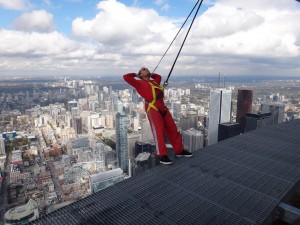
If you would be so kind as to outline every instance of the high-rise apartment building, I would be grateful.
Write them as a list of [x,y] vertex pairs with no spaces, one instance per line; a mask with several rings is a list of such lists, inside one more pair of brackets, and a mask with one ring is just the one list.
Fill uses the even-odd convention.
[[172,102],[172,107],[173,117],[174,119],[182,117],[181,116],[181,102],[179,101],[174,101],[176,102]]
[[141,127],[140,126],[140,122],[138,117],[134,117],[133,120],[133,127],[134,131],[138,131]]
[[246,113],[252,111],[253,92],[253,90],[243,89],[238,89],[237,104],[237,109],[236,122],[240,124],[240,132],[244,134],[245,128]]
[[283,123],[284,117],[285,105],[281,103],[273,103],[267,104],[269,103],[263,103],[261,106],[261,111],[264,113],[270,112],[272,115],[273,124]]
[[105,124],[106,128],[113,128],[113,115],[111,114],[106,114],[105,117]]
[[95,143],[95,145],[92,150],[94,165],[94,169],[96,169],[98,171],[105,170],[105,166],[106,161],[105,156],[106,156],[105,151],[105,145],[102,143]]
[[182,131],[184,131],[192,128],[196,128],[197,126],[198,121],[198,117],[197,112],[193,110],[190,110],[186,112],[186,115],[181,117],[180,120],[180,127]]
[[71,115],[74,116],[79,116],[80,114],[80,108],[78,107],[72,107],[71,110]]
[[118,113],[116,115],[116,150],[117,160],[118,166],[122,169],[124,173],[128,173],[128,166],[129,162],[128,153],[128,148],[127,129],[128,119],[127,115],[126,115]]
[[73,116],[72,122],[72,126],[75,130],[77,134],[83,134],[83,127],[82,118],[79,116],[75,116],[74,118]]
[[132,102],[136,104],[138,103],[138,95],[135,89],[131,89],[131,92]]
[[68,104],[68,109],[71,113],[71,109],[74,107],[78,107],[78,105],[77,101],[73,100],[75,101],[69,101]]
[[154,139],[153,136],[150,125],[148,119],[142,119],[141,124],[141,132],[142,136],[141,137],[141,141],[146,142],[150,141]]
[[183,141],[184,149],[190,152],[192,152],[199,149],[203,148],[204,139],[203,136],[202,132],[194,129],[193,128],[188,130],[187,130],[182,133],[182,137]]
[[123,111],[123,104],[118,98],[117,100],[114,104],[114,112],[118,113],[122,113]]
[[218,142],[218,128],[220,123],[224,123],[232,121],[231,120],[231,106],[232,92],[231,90],[221,89],[211,89],[210,94],[210,101],[209,116],[208,137],[208,145],[210,145],[214,144]]
[[5,148],[5,143],[2,137],[0,137],[0,155],[6,155]]
[[139,132],[133,132],[135,133],[128,134],[128,153],[129,159],[135,159],[136,155],[135,154],[135,143],[140,141],[141,137],[141,133]]
[[88,117],[88,125],[89,129],[91,129],[99,127],[102,125],[101,122],[101,118],[100,120],[101,114],[99,113],[91,113]]

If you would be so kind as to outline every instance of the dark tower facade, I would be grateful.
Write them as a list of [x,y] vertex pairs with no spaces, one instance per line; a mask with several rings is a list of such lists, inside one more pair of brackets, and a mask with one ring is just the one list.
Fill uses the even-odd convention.
[[246,114],[245,125],[245,132],[248,132],[254,130],[258,128],[260,128],[264,127],[268,125],[271,125],[273,121],[272,115],[273,114],[269,113],[252,112]]
[[252,111],[253,92],[253,90],[242,89],[238,89],[237,108],[236,122],[239,123],[240,123],[240,132],[243,133],[245,132],[246,115],[247,113]]
[[225,123],[219,124],[218,137],[218,142],[222,141],[229,138],[236,136],[240,134],[240,125],[239,123],[229,122],[227,123]]

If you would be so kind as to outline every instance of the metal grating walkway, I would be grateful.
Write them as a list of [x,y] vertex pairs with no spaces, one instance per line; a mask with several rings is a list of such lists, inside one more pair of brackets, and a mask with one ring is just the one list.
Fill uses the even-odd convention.
[[56,224],[73,225],[105,224],[110,225],[139,225],[143,224],[156,225],[194,224],[225,225],[244,225],[267,224],[267,218],[273,213],[274,209],[282,199],[296,184],[300,179],[300,119],[290,122],[272,126],[257,130],[229,139],[196,152],[193,158],[186,158],[174,159],[174,165],[170,166],[161,165],[138,176],[129,179],[58,210],[29,224],[44,225]]

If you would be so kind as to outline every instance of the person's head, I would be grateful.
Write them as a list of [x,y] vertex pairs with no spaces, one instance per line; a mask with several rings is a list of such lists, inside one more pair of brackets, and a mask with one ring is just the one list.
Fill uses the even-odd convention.
[[150,72],[148,69],[149,68],[142,67],[139,71],[138,75],[139,75],[141,79],[145,80],[149,80],[150,78],[151,73]]

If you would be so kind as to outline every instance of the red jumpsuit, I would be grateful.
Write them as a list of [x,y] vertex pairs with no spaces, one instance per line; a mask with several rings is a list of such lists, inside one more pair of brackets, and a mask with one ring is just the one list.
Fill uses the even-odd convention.
[[[157,74],[152,74],[151,76],[152,80],[147,81],[139,79],[135,79],[137,74],[131,73],[123,75],[123,77],[126,82],[135,88],[139,95],[145,99],[145,108],[147,115],[151,128],[156,145],[157,155],[162,156],[168,155],[168,153],[164,139],[164,135],[166,135],[172,146],[175,154],[180,154],[183,149],[182,139],[180,134],[177,129],[176,125],[169,110],[165,105],[163,99],[163,94],[154,102],[154,107],[148,107],[149,103],[153,101],[152,85],[159,87],[161,80],[161,76]],[[159,94],[160,90],[155,88],[156,96]],[[162,115],[163,112],[166,115]],[[158,109],[156,111],[155,107]]]

